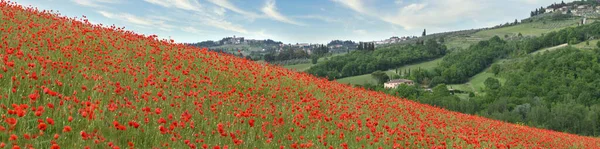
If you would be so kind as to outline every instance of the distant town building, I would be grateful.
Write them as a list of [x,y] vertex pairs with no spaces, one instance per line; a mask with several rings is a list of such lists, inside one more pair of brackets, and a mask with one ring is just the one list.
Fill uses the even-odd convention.
[[372,43],[375,43],[377,45],[389,44],[398,43],[402,41],[408,40],[412,38],[415,38],[413,37],[408,36],[402,37],[393,36],[388,39],[383,40],[379,41],[375,41]]
[[235,35],[232,37],[227,37],[222,39],[221,41],[224,42],[221,44],[241,44],[245,42],[244,37],[236,37]]
[[384,87],[387,88],[396,88],[400,85],[404,84],[409,85],[414,85],[414,82],[412,80],[402,79],[394,79],[396,80],[391,80],[385,83],[384,82]]

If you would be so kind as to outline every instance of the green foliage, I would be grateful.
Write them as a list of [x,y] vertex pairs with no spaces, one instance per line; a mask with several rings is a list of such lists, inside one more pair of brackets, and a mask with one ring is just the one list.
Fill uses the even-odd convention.
[[473,92],[469,92],[468,97],[475,97],[475,94]]
[[327,46],[321,45],[316,48],[312,49],[312,55],[314,55],[320,57],[325,56],[328,52],[329,54],[329,48]]
[[444,84],[440,84],[438,85],[432,89],[432,90],[434,94],[434,95],[439,96],[446,96],[450,95],[450,93],[446,85]]
[[432,80],[431,84],[434,85],[442,83],[446,83],[455,84],[466,82],[472,76],[480,72],[489,66],[495,59],[499,58],[506,57],[510,49],[507,45],[505,41],[496,36],[491,39],[487,41],[482,41],[477,44],[472,46],[468,49],[452,53],[445,56],[439,67],[432,72],[430,77]]
[[301,49],[291,48],[284,48],[282,51],[276,54],[274,53],[269,53],[264,55],[264,60],[268,62],[278,61],[282,61],[296,59],[304,59],[309,58],[309,55],[305,51]]
[[469,92],[469,98],[462,100],[455,96],[450,95],[444,85],[436,84],[455,83],[461,83],[468,80],[472,76],[484,70],[499,58],[504,58],[524,52],[530,53],[545,47],[551,47],[569,42],[578,43],[591,37],[600,35],[600,23],[593,23],[588,25],[564,29],[557,32],[551,32],[539,37],[522,39],[517,41],[505,41],[495,37],[489,40],[480,42],[464,50],[451,53],[446,56],[437,68],[432,71],[412,71],[410,78],[421,82],[432,81],[431,85],[437,85],[431,93],[425,92],[418,96],[417,101],[465,113],[475,113],[479,115],[499,120],[583,135],[600,135],[600,93],[600,49],[588,50],[582,50],[571,48],[564,48],[524,57],[516,61],[491,66],[492,73],[502,76],[506,81],[502,86],[499,80],[491,77],[484,81],[486,93],[477,96]]
[[328,76],[331,79],[367,74],[371,73],[378,70],[387,70],[409,64],[428,60],[442,56],[446,53],[446,47],[434,41],[430,44],[426,45],[413,45],[391,46],[380,48],[374,51],[360,50],[353,51],[345,55],[333,57],[328,61],[320,63],[310,68],[307,72],[314,75],[322,77]]
[[492,64],[491,66],[491,70],[494,75],[498,75],[500,73],[501,69],[502,68],[498,65],[500,64]]
[[486,89],[491,90],[495,90],[501,87],[501,85],[498,79],[497,79],[490,77],[485,80],[484,84],[486,87]]
[[388,81],[390,78],[385,72],[381,71],[376,71],[372,73],[371,72],[371,76],[378,81],[379,84],[382,84]]
[[392,74],[390,77],[390,79],[401,79],[401,76],[397,74]]
[[585,40],[591,36],[600,36],[600,22],[595,22],[591,24],[582,26],[563,29],[557,32],[551,32],[539,37],[525,39],[517,41],[505,41],[496,36],[486,41],[482,41],[476,44],[471,46],[467,49],[451,53],[446,56],[438,68],[431,72],[429,77],[432,81],[430,85],[434,85],[442,83],[451,84],[458,84],[466,82],[471,77],[487,68],[496,60],[500,58],[504,58],[510,56],[511,54],[518,55],[523,52],[530,53],[546,47],[550,47],[566,43],[574,44]]
[[374,51],[375,49],[375,44],[371,42],[360,42],[357,49],[358,50]]
[[[522,61],[506,64],[512,66],[511,74],[506,74],[507,81],[504,85],[497,88],[494,94],[487,94],[484,98],[482,105],[487,105],[482,115],[511,122],[524,122],[530,125],[545,128],[584,135],[596,135],[600,134],[599,123],[600,107],[598,102],[600,99],[600,91],[596,90],[600,87],[600,64],[598,61],[600,54],[593,51],[586,51],[570,48],[565,48],[543,54],[536,55],[528,59]],[[485,83],[488,88],[492,89],[489,84],[500,84],[488,78]],[[528,107],[524,107],[527,103]]]

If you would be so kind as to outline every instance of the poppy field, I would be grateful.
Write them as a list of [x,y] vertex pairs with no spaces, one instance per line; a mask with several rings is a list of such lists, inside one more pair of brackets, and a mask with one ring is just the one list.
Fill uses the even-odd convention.
[[600,139],[527,127],[449,111],[384,94],[329,81],[306,74],[267,64],[258,63],[230,55],[178,44],[171,40],[161,40],[155,35],[143,35],[114,26],[93,25],[85,18],[67,18],[56,12],[20,6],[16,3],[2,0],[0,6],[0,148],[209,148],[213,149],[222,148],[600,148]]

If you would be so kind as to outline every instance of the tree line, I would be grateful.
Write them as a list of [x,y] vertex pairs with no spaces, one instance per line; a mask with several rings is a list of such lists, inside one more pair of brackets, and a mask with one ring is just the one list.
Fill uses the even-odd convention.
[[[486,95],[478,98],[482,105],[478,114],[484,116],[500,120],[516,123],[523,123],[531,126],[584,135],[600,136],[600,130],[600,78],[600,49],[584,50],[572,48],[566,48],[530,57],[524,60],[502,65],[500,74],[507,80],[503,85],[496,83],[486,83]],[[498,82],[491,78],[485,81]]]
[[563,29],[557,32],[551,32],[538,37],[528,38],[523,38],[516,40],[505,41],[496,36],[488,40],[477,43],[464,50],[461,50],[451,53],[444,57],[440,65],[431,71],[421,70],[425,72],[412,73],[419,76],[412,76],[421,83],[433,86],[440,84],[457,84],[466,82],[471,77],[489,67],[494,61],[511,56],[525,55],[540,49],[555,46],[566,43],[572,44],[576,44],[594,37],[600,37],[600,22],[595,22],[591,24]]
[[528,57],[524,60],[518,60],[500,65],[500,71],[499,75],[506,79],[504,85],[496,78],[488,78],[485,82],[484,94],[476,96],[471,92],[467,98],[461,99],[448,89],[445,84],[438,84],[430,90],[424,90],[417,86],[401,85],[394,89],[385,89],[382,84],[368,84],[361,87],[405,98],[427,104],[459,112],[477,115],[508,122],[575,134],[591,136],[600,136],[600,86],[600,49],[588,50],[583,50],[571,48],[565,48]]
[[308,73],[321,77],[326,77],[332,80],[345,77],[368,74],[378,70],[386,70],[396,68],[407,64],[419,62],[440,57],[446,54],[446,47],[435,40],[432,39],[427,41],[427,43],[423,45],[400,45],[383,47],[383,48],[374,49],[374,45],[366,43],[362,43],[362,49],[359,45],[359,50],[351,51],[350,53],[340,56],[333,57],[329,60],[323,63],[319,63],[307,70]]
[[[422,90],[419,86],[410,86],[402,85],[395,89],[384,89],[382,84],[374,85],[369,84],[362,87],[383,92],[401,97],[463,113],[474,114],[494,119],[525,125],[588,136],[600,136],[600,81],[600,48],[591,50],[583,50],[569,47],[533,55],[527,54],[540,49],[566,43],[575,44],[585,40],[600,37],[600,23],[591,23],[593,24],[564,29],[557,32],[549,33],[539,37],[508,41],[503,40],[498,37],[473,45],[468,49],[449,54],[445,57],[439,67],[432,71],[420,70],[413,70],[410,77],[420,83],[431,81],[432,91]],[[475,74],[482,71],[499,58],[514,56],[514,60],[505,63],[492,65],[490,71],[506,80],[503,84],[497,78],[488,78],[484,82],[483,94],[468,93],[467,97],[460,98],[446,88],[446,83],[462,83]],[[596,44],[600,46],[600,42]]]

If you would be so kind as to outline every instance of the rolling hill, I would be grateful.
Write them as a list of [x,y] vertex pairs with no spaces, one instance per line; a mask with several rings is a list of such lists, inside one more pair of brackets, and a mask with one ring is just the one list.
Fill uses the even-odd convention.
[[[487,40],[495,36],[498,36],[502,38],[512,38],[518,36],[519,32],[523,36],[539,36],[545,33],[556,31],[569,27],[576,26],[580,19],[579,17],[574,17],[566,19],[557,20],[553,20],[547,17],[531,22],[526,22],[515,25],[491,29],[482,29],[475,31],[466,31],[453,34],[450,33],[442,35],[430,35],[423,37],[424,39],[444,37],[446,41],[444,44],[450,49],[464,49],[469,47],[470,45],[475,44],[480,41]],[[460,89],[465,89],[465,91],[476,91],[481,86],[483,82],[490,75],[485,73],[488,71],[484,71],[475,76],[474,75],[472,80],[477,80],[474,82],[468,82],[464,84],[459,84],[449,85],[452,87]],[[364,85],[368,83],[374,84],[376,83],[369,73],[364,75],[360,75],[338,79],[338,82],[356,85]],[[425,62],[403,66],[398,69],[409,68],[415,68],[422,67],[425,69],[433,69],[442,58]],[[389,76],[395,74],[395,69],[386,70]],[[474,88],[471,84],[477,84]],[[406,44],[405,42],[400,44]]]
[[109,27],[90,24],[86,18],[77,19],[62,17],[58,14],[20,6],[14,2],[0,1],[0,36],[3,40],[0,44],[0,109],[0,147],[25,148],[231,148],[449,148],[600,148],[600,139],[527,127],[449,111],[376,92],[370,91],[292,71],[281,67],[258,63],[230,55],[178,44],[168,40],[160,40],[154,35],[143,35],[114,26]]

